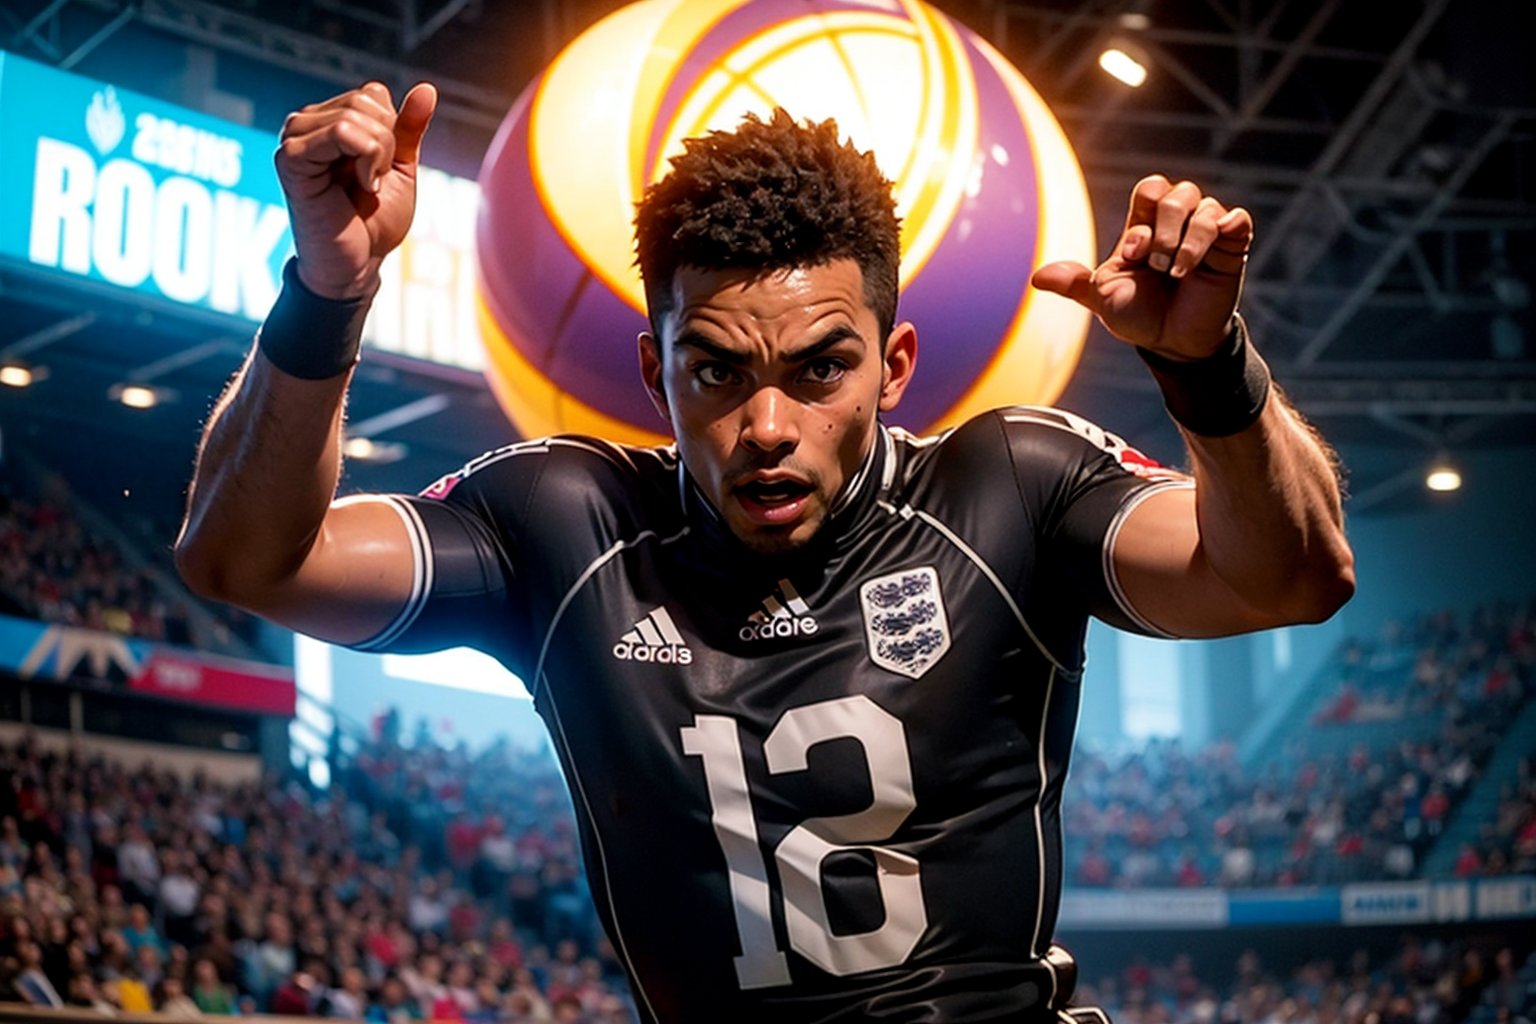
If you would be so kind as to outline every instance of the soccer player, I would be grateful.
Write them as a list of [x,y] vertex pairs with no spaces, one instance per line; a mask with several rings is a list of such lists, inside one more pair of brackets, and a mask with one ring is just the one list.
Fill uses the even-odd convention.
[[639,205],[636,238],[651,327],[637,342],[641,378],[677,445],[645,450],[578,436],[525,441],[484,455],[416,495],[336,496],[343,401],[380,263],[411,222],[418,152],[436,94],[419,85],[396,107],[384,86],[373,83],[290,116],[276,157],[297,244],[280,299],[206,428],[177,557],[194,589],[320,638],[371,650],[417,651],[467,643],[491,652],[529,684],[569,778],[596,903],[648,1022],[1055,1020],[1065,983],[1048,957],[1062,876],[1059,801],[1077,717],[1087,616],[1157,636],[1212,637],[1329,617],[1354,588],[1332,457],[1273,387],[1235,312],[1253,223],[1188,183],[1151,176],[1135,186],[1123,235],[1097,269],[1058,262],[1035,272],[1035,286],[1076,299],[1143,354],[1188,442],[1192,476],[1161,469],[1081,417],[1044,408],[997,409],[936,438],[916,438],[879,420],[899,403],[917,364],[917,328],[896,318],[898,231],[889,182],[829,124],[798,124],[782,113],[693,141]]

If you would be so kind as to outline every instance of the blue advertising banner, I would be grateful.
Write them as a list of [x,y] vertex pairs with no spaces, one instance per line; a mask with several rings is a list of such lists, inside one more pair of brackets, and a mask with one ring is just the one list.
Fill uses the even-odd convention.
[[1338,887],[1305,887],[1294,889],[1225,890],[1221,889],[1064,890],[1058,923],[1063,930],[1200,930],[1239,927],[1279,927],[1324,924],[1351,926],[1394,926],[1536,918],[1536,877],[1519,876],[1462,880],[1424,880],[1351,884]]
[[0,228],[0,253],[32,264],[206,310],[259,321],[276,297],[282,264],[293,246],[286,213],[271,161],[274,137],[4,53],[0,53]]
[[[0,258],[125,290],[158,301],[258,323],[277,296],[282,266],[292,251],[292,234],[272,159],[278,140],[274,134],[227,122],[109,84],[64,72],[0,50]],[[410,236],[382,268],[382,282],[364,335],[372,348],[475,370],[484,366],[476,311],[474,229],[480,194],[476,182],[424,167],[419,169],[417,212]]]

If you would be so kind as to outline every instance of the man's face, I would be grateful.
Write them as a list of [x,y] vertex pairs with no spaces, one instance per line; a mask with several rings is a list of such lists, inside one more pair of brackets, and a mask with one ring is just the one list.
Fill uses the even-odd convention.
[[874,313],[865,302],[862,271],[854,260],[842,259],[815,266],[765,272],[681,268],[674,277],[671,309],[661,318],[659,339],[644,334],[640,342],[642,371],[658,409],[671,422],[685,466],[734,534],[755,552],[774,555],[801,547],[816,534],[850,477],[856,473],[875,439],[876,412],[895,408],[910,376],[916,353],[915,334],[909,324],[899,325],[883,339]]

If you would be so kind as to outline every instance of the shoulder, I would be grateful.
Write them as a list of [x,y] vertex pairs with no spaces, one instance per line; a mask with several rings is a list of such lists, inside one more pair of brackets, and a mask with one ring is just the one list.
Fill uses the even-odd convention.
[[1070,475],[1085,472],[1117,472],[1148,480],[1182,479],[1183,473],[1160,464],[1131,445],[1118,435],[1071,411],[1052,407],[1019,405],[997,409],[983,415],[995,418],[1000,425],[1015,464],[1021,472]]
[[1018,510],[1038,528],[1045,528],[1092,496],[1091,505],[1103,505],[1111,512],[1134,492],[1188,478],[1178,471],[1161,466],[1116,435],[1067,410],[1035,406],[1010,406],[987,411],[934,438],[917,438],[896,429],[891,430],[896,447],[896,487],[910,500],[942,511],[984,508],[987,521],[1014,524],[1010,510]]
[[919,438],[898,427],[890,430],[906,474],[924,471],[965,475],[1008,467],[1023,477],[1051,477],[1107,468],[1150,480],[1179,479],[1183,474],[1163,466],[1124,441],[1120,436],[1073,412],[1050,407],[1018,405],[986,411],[938,435]]
[[558,485],[573,484],[577,486],[632,485],[676,471],[676,455],[672,448],[638,448],[582,435],[561,435],[509,444],[486,452],[422,490],[420,496],[444,499],[466,482],[476,487],[523,483],[549,478]]
[[645,505],[668,496],[675,488],[677,458],[674,448],[637,448],[587,436],[564,435],[515,443],[486,452],[426,487],[419,496],[501,513],[512,513],[517,520],[536,508],[571,511],[578,507]]

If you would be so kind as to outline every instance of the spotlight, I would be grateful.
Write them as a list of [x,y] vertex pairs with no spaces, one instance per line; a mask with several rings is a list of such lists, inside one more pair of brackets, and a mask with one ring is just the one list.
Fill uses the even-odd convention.
[[375,446],[371,439],[364,437],[349,437],[344,441],[342,450],[345,457],[366,461],[372,458]]
[[124,405],[136,409],[151,409],[162,401],[163,396],[153,387],[141,384],[118,384],[109,391],[110,396]]
[[14,388],[24,388],[29,386],[39,379],[32,368],[20,364],[8,363],[0,367],[0,383]]
[[363,436],[352,436],[345,439],[342,446],[343,455],[347,458],[359,461],[383,464],[396,462],[404,458],[408,452],[407,445],[395,442],[377,441]]
[[1134,47],[1127,43],[1116,42],[1102,52],[1098,59],[1099,66],[1106,72],[1121,82],[1132,87],[1140,87],[1146,80],[1148,73],[1145,60],[1133,55]]
[[1462,485],[1462,478],[1460,473],[1448,459],[1442,457],[1436,459],[1432,464],[1425,478],[1425,485],[1429,490],[1437,492],[1451,492],[1459,490]]
[[1154,4],[1154,0],[1131,0],[1117,18],[1118,23],[1122,29],[1135,33],[1143,32],[1149,29],[1153,23],[1150,12]]

